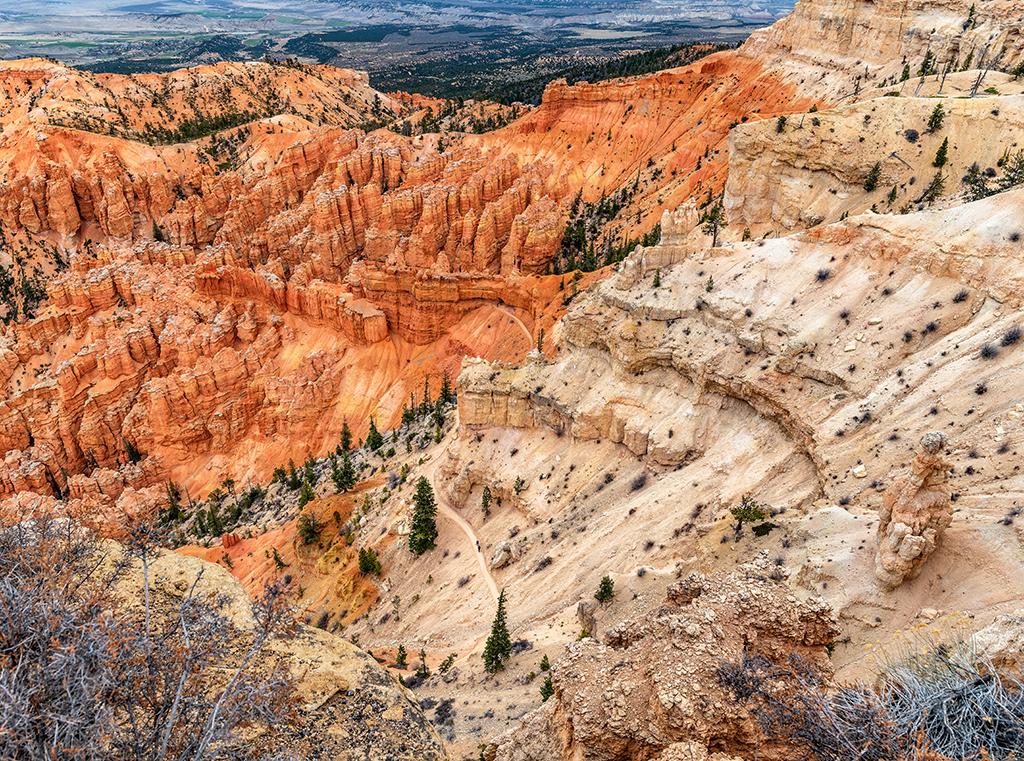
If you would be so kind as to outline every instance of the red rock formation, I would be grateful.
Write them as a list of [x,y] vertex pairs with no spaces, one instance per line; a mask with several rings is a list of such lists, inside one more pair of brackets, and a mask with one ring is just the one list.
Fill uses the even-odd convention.
[[723,52],[687,66],[640,77],[591,84],[554,82],[546,88],[540,107],[502,130],[466,140],[526,164],[540,163],[552,168],[547,185],[552,195],[570,196],[582,190],[584,200],[592,201],[636,182],[636,191],[621,218],[627,221],[624,233],[634,235],[657,224],[664,209],[674,208],[690,197],[720,192],[725,180],[725,140],[733,124],[807,109],[814,101],[757,60],[740,52]]
[[[396,115],[403,106],[370,90],[364,75],[322,67],[228,64],[139,77],[97,76],[38,60],[0,64],[0,220],[25,247],[15,273],[45,275],[49,299],[35,317],[0,334],[0,373],[8,392],[0,407],[0,445],[14,457],[0,481],[0,492],[65,489],[68,478],[96,466],[113,470],[125,461],[129,444],[146,455],[154,483],[170,475],[200,489],[227,475],[265,474],[293,445],[306,452],[330,447],[345,416],[358,428],[371,411],[389,422],[398,415],[408,386],[455,367],[465,353],[518,360],[534,340],[535,327],[556,317],[562,302],[552,283],[538,278],[559,246],[569,204],[580,189],[589,201],[627,187],[629,197],[613,235],[625,238],[654,226],[665,209],[721,191],[726,173],[724,141],[732,124],[807,109],[818,96],[779,62],[817,7],[805,0],[785,25],[733,52],[715,54],[693,65],[641,77],[594,84],[551,84],[540,107],[493,134],[454,137],[442,154],[432,134],[409,138],[383,130],[365,134],[351,126]],[[202,133],[213,117],[239,126],[188,142],[160,144]]]

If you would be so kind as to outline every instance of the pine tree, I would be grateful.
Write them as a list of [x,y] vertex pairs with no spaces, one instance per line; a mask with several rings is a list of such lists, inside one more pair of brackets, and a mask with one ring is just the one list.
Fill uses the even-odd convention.
[[332,479],[335,485],[336,493],[348,492],[356,484],[356,475],[348,451],[343,451],[341,465],[339,466],[336,461],[332,461]]
[[316,517],[308,513],[305,513],[300,516],[298,523],[298,532],[303,544],[308,545],[312,544],[318,541],[322,528]]
[[343,425],[340,437],[340,443],[341,449],[345,452],[350,451],[352,444],[352,434],[346,419],[343,423]]
[[492,495],[489,486],[484,485],[481,501],[482,510],[485,517],[489,516],[490,512],[490,507],[492,499]]
[[420,409],[422,415],[428,415],[431,409],[429,385],[429,378],[425,376],[424,381],[423,400]]
[[399,645],[396,656],[395,666],[400,669],[405,669],[407,666],[407,652],[404,645]]
[[1000,163],[1003,169],[1003,174],[997,181],[997,192],[1002,192],[1024,184],[1024,149],[1008,155]]
[[946,165],[948,158],[949,137],[946,137],[938,150],[932,165],[937,168],[941,168]]
[[543,655],[539,665],[539,670],[542,672],[546,672],[550,670],[550,662],[547,654]]
[[439,400],[444,404],[449,404],[455,401],[448,372],[445,370],[442,377],[442,385]]
[[165,524],[177,523],[181,521],[184,516],[181,507],[181,497],[179,487],[172,481],[168,481],[166,487],[166,492],[168,500],[168,508],[161,510],[161,522]]
[[303,481],[298,502],[298,506],[300,509],[315,499],[315,493],[310,485],[308,481]]
[[369,575],[380,576],[382,572],[382,566],[378,556],[374,549],[370,548],[360,548],[358,556],[359,571],[362,575]]
[[656,269],[653,282],[653,286],[658,289],[661,285],[660,269]]
[[289,488],[293,490],[299,489],[301,485],[301,480],[295,466],[294,461],[290,459],[289,462],[289,466],[288,475],[286,483]]
[[943,127],[945,116],[945,111],[942,104],[938,103],[935,107],[930,116],[927,125],[927,132],[933,133],[939,130]]
[[714,202],[710,209],[705,212],[702,218],[703,225],[702,230],[706,235],[712,236],[712,247],[718,246],[720,228],[724,223],[724,208],[720,200]]
[[594,597],[599,603],[604,604],[611,601],[615,595],[614,588],[614,581],[606,574],[601,580],[597,591]]
[[418,480],[414,497],[414,508],[408,542],[410,551],[419,556],[428,550],[434,549],[438,533],[435,520],[437,510],[433,490],[428,480],[421,476]]
[[935,54],[929,49],[928,49],[924,58],[918,71],[918,76],[927,76],[934,73]]
[[414,675],[421,680],[424,680],[430,677],[431,673],[426,661],[426,654],[425,649],[421,648],[419,655],[420,661],[419,665]]
[[888,197],[888,203],[890,206],[896,201],[898,194],[898,190],[895,184],[890,191]]
[[939,170],[935,175],[921,196],[917,201],[931,204],[941,196],[945,189],[945,178]]
[[540,688],[540,694],[543,702],[546,702],[554,693],[552,675],[548,672]]
[[505,605],[505,593],[503,589],[498,600],[498,607],[492,624],[491,631],[485,644],[483,655],[485,670],[492,674],[503,669],[506,661],[511,655],[511,640],[507,625]]
[[378,430],[375,424],[375,420],[372,416],[370,419],[369,430],[366,439],[366,447],[375,452],[383,446],[384,442],[383,437]]
[[867,192],[872,192],[877,188],[881,175],[881,171],[882,167],[880,162],[876,162],[869,171],[864,182],[864,187]]
[[766,518],[766,514],[759,504],[753,498],[748,495],[744,495],[741,499],[741,503],[730,510],[731,514],[737,521],[734,530],[737,534],[741,531],[744,523],[751,523],[764,520]]
[[966,189],[968,200],[975,201],[990,196],[993,192],[988,185],[988,181],[978,164],[974,163],[968,170],[962,182]]
[[217,536],[223,533],[223,525],[216,504],[210,504],[206,517],[208,532],[211,536]]
[[124,440],[126,455],[129,462],[134,463],[141,462],[142,456],[136,445],[132,442],[124,438]]

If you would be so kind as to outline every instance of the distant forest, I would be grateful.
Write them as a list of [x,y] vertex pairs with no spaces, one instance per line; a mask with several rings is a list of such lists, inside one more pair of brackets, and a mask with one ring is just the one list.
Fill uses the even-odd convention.
[[690,42],[616,57],[605,61],[580,64],[553,72],[543,74],[524,80],[508,82],[496,82],[476,93],[475,97],[507,104],[518,102],[538,105],[546,85],[553,80],[564,78],[571,84],[581,81],[596,82],[617,78],[642,75],[662,70],[686,65],[713,53],[734,48],[734,44],[724,43]]

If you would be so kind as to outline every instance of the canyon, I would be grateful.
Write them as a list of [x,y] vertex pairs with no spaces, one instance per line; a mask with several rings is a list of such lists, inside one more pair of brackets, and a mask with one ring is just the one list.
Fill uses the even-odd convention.
[[[187,563],[211,563],[252,596],[286,572],[309,636],[345,637],[411,683],[420,706],[404,717],[452,759],[787,759],[797,752],[730,699],[720,668],[756,655],[779,667],[799,656],[819,680],[869,681],[902,650],[955,631],[993,645],[992,661],[1013,664],[1024,591],[1024,529],[1021,524],[1024,343],[1024,38],[1013,2],[799,2],[793,13],[739,46],[680,68],[618,81],[548,84],[542,102],[493,132],[404,134],[391,128],[439,103],[373,91],[362,74],[299,63],[224,64],[157,75],[91,75],[38,59],[0,64],[0,261],[11,283],[0,338],[0,510],[8,519],[54,508],[117,538],[138,520],[160,516]],[[513,655],[498,674],[484,673],[481,658],[498,595],[508,606]],[[437,502],[436,548],[409,552],[418,481],[432,486]],[[584,273],[563,268],[567,232],[579,219],[593,250],[623,253]],[[230,508],[238,513],[223,531],[199,529]],[[425,678],[395,661],[421,652]],[[343,457],[359,477],[343,487],[336,474]],[[615,594],[594,601],[605,577]],[[166,518],[175,500],[185,516]]]

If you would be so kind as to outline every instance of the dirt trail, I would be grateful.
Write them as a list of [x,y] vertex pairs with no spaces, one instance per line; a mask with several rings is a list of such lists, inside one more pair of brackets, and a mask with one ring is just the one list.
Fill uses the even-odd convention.
[[437,496],[439,513],[456,524],[466,536],[476,557],[482,576],[486,583],[493,598],[497,601],[499,592],[496,582],[490,573],[487,561],[483,554],[479,540],[473,528],[451,505],[442,487],[435,482],[436,472],[432,471],[429,476],[433,486],[435,495]]

